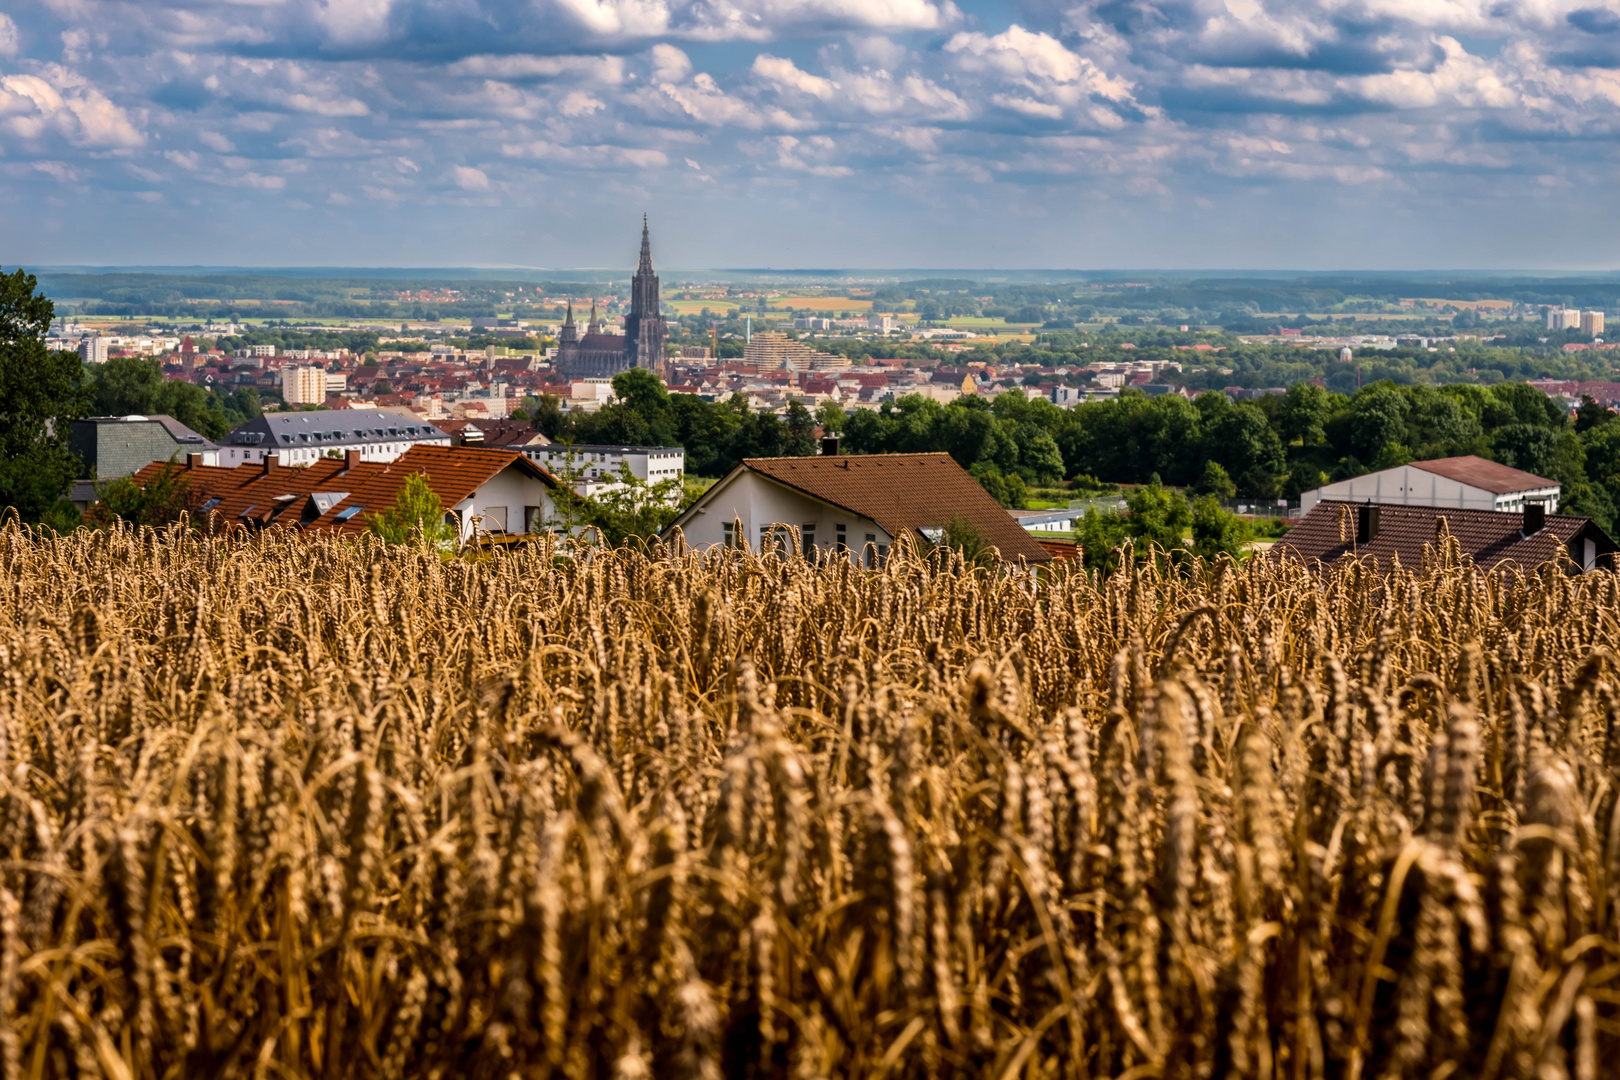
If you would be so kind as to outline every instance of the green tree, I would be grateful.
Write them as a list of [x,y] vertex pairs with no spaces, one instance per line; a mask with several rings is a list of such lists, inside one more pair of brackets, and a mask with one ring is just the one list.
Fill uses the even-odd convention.
[[1248,523],[1236,515],[1221,508],[1213,497],[1204,497],[1194,501],[1191,512],[1192,551],[1194,555],[1210,561],[1221,554],[1226,554],[1237,560],[1253,537]]
[[1331,411],[1331,395],[1322,387],[1303,381],[1289,386],[1278,406],[1277,421],[1279,435],[1285,443],[1299,442],[1306,446],[1320,445],[1325,439],[1325,424]]
[[1209,459],[1206,463],[1202,474],[1192,489],[1196,494],[1222,499],[1230,499],[1236,496],[1236,486],[1227,472],[1218,462]]
[[1580,434],[1612,422],[1614,418],[1614,413],[1591,396],[1582,394],[1580,405],[1575,414],[1575,430]]
[[163,527],[179,520],[184,513],[195,509],[188,473],[179,465],[167,464],[144,485],[138,484],[133,477],[124,477],[98,486],[98,498],[85,515],[85,521],[93,527],[106,528],[118,522],[141,526]]
[[176,380],[165,380],[158,360],[136,357],[115,357],[94,368],[91,388],[92,406],[98,415],[168,415],[210,439],[221,439],[230,429],[224,410],[217,398],[193,384]]
[[818,404],[815,413],[817,421],[826,434],[838,434],[843,431],[847,418],[844,408],[837,402],[829,398],[824,400]]
[[18,270],[8,275],[0,272],[0,510],[13,507],[25,522],[38,522],[50,512],[62,519],[59,503],[81,466],[66,446],[71,421],[84,415],[87,403],[80,361],[76,354],[47,351],[44,339],[55,313],[51,300],[36,292],[36,277]]
[[368,515],[366,521],[368,531],[393,544],[418,543],[441,548],[452,545],[456,540],[456,529],[448,522],[439,496],[419,472],[408,476],[396,495],[394,504],[379,514]]

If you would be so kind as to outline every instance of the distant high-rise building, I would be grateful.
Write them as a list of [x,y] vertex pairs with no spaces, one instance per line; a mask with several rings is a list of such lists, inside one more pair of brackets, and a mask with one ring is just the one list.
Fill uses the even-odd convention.
[[1604,333],[1605,319],[1605,313],[1601,311],[1584,311],[1580,317],[1580,330],[1595,337]]
[[750,336],[744,351],[744,362],[766,370],[820,371],[850,366],[851,361],[845,357],[814,350],[781,332],[763,330]]
[[1547,328],[1554,331],[1576,329],[1581,326],[1581,312],[1577,309],[1565,309],[1556,307],[1549,309],[1548,314]]
[[289,365],[281,370],[283,399],[289,405],[324,404],[326,396],[326,373],[321,367]]
[[106,339],[96,336],[81,339],[79,350],[80,359],[86,363],[105,363],[108,358],[108,344]]

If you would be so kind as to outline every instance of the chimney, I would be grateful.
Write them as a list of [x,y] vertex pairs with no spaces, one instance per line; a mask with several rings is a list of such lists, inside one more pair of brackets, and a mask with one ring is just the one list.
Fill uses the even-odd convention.
[[1523,518],[1521,530],[1523,536],[1527,537],[1542,531],[1545,527],[1546,512],[1544,502],[1525,502],[1523,510]]
[[266,453],[262,459],[262,476],[267,477],[272,476],[278,466],[278,461],[279,455],[272,453]]
[[1363,504],[1357,508],[1357,531],[1356,540],[1357,544],[1366,544],[1372,542],[1378,535],[1380,507],[1370,504]]
[[203,455],[199,453],[188,453],[186,456],[186,470],[191,471],[201,468]]
[[360,449],[346,449],[345,456],[344,473],[350,472],[357,468],[361,462],[362,452]]
[[840,452],[840,437],[836,434],[826,435],[821,439],[821,452],[823,456],[838,456]]

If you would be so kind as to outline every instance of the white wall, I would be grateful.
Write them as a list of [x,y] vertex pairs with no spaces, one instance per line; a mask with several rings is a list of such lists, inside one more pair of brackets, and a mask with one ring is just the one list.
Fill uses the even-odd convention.
[[861,557],[869,534],[885,550],[892,542],[892,537],[876,523],[830,505],[745,470],[709,490],[688,515],[682,531],[688,544],[696,548],[707,548],[724,543],[724,526],[739,518],[750,550],[758,550],[761,526],[780,524],[802,529],[807,523],[815,525],[815,546],[828,553],[836,547],[838,523],[846,526],[846,543],[853,557]]
[[507,534],[528,532],[524,514],[525,506],[540,506],[541,528],[545,532],[545,523],[554,520],[557,514],[548,486],[543,482],[520,472],[518,468],[509,466],[474,492],[472,496],[456,504],[453,508],[461,523],[462,541],[472,538],[480,530],[499,535],[498,513],[493,515],[495,520],[484,522],[491,510],[504,509]]
[[1526,499],[1546,501],[1548,513],[1556,512],[1559,488],[1555,486],[1500,495],[1408,465],[1405,465],[1326,485],[1301,495],[1301,514],[1306,513],[1321,500],[1370,501],[1380,503],[1445,508],[1512,511],[1521,510]]
[[362,461],[392,462],[415,445],[441,446],[448,447],[451,441],[446,438],[403,440],[380,443],[323,443],[317,446],[290,448],[225,446],[221,448],[219,465],[233,467],[246,463],[260,463],[268,453],[277,455],[281,466],[306,466],[328,456],[341,458],[348,449],[360,449]]

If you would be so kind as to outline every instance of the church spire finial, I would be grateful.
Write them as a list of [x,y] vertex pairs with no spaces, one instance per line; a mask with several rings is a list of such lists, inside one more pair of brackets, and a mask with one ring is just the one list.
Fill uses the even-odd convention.
[[650,274],[653,270],[650,252],[650,240],[647,220],[647,216],[644,212],[643,234],[641,244],[640,258],[638,266],[638,273],[646,272]]

